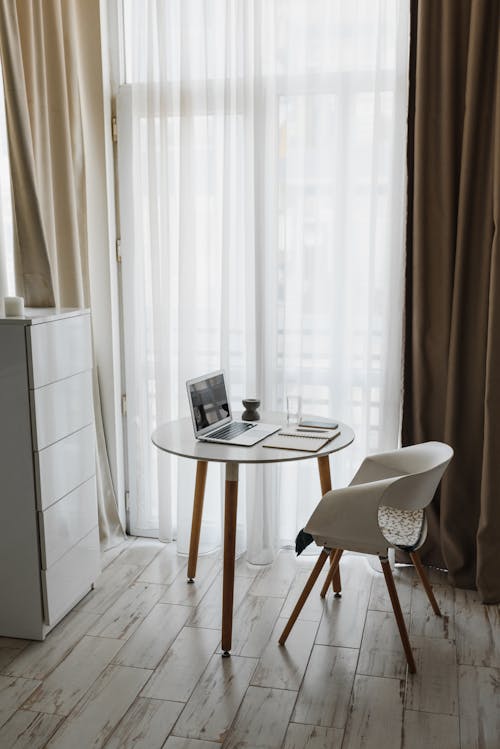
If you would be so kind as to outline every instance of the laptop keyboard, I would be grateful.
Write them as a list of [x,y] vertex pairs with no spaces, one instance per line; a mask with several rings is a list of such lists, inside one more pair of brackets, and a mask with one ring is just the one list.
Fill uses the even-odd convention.
[[235,422],[236,423],[231,423],[223,427],[218,430],[207,435],[207,436],[211,438],[222,439],[230,439],[251,429],[254,425],[245,423]]

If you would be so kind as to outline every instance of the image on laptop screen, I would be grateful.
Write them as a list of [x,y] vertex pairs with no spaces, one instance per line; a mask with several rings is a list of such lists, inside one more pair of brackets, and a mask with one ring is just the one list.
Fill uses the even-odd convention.
[[189,384],[189,390],[197,431],[201,430],[229,417],[230,412],[224,379],[222,372],[201,381]]

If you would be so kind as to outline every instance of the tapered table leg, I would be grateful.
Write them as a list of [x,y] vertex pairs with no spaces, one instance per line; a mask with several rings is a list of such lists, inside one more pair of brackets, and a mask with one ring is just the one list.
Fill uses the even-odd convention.
[[[332,489],[330,466],[329,459],[329,455],[317,457],[320,481],[322,496]],[[332,585],[334,592],[337,597],[340,596],[341,590],[341,583],[340,570],[337,564],[337,568],[332,579]],[[330,555],[330,563],[333,564],[337,550],[333,549]],[[338,557],[337,562],[340,562],[340,557]]]
[[197,464],[193,510],[187,575],[189,583],[193,583],[196,573],[199,543],[203,508],[204,496],[208,462],[200,460],[196,462]]
[[235,561],[237,514],[238,476],[238,463],[226,463],[225,493],[224,536],[223,565],[223,590],[222,613],[222,648],[224,657],[229,657],[232,641],[232,627]]

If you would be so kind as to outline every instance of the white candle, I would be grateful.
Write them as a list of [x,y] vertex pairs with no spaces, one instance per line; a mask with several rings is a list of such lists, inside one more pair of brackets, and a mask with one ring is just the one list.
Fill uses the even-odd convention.
[[4,304],[5,316],[7,317],[24,316],[24,297],[4,297]]

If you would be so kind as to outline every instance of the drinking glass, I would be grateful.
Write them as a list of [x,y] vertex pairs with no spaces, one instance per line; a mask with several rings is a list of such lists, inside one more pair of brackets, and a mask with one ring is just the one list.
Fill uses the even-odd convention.
[[302,400],[300,395],[292,394],[286,396],[287,412],[287,424],[298,424],[300,420],[301,416],[302,408]]

